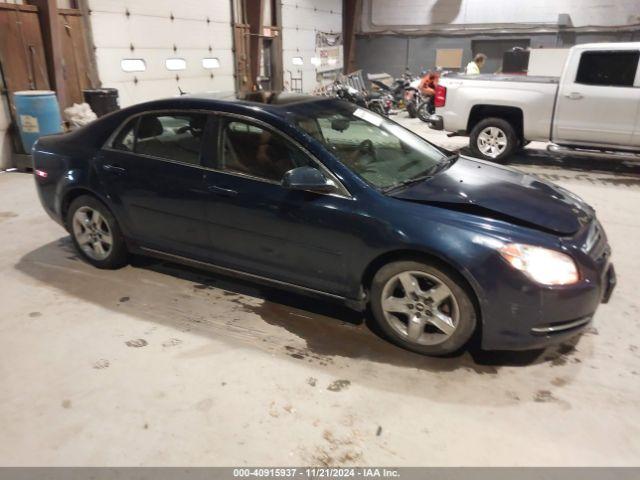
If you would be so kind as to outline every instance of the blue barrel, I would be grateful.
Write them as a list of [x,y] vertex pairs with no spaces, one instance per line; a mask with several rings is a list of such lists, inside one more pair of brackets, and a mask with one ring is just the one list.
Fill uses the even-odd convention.
[[20,91],[14,93],[14,100],[17,116],[17,120],[23,147],[26,153],[30,153],[33,145],[38,138],[44,135],[58,133],[62,132],[62,123],[60,111],[55,92],[51,91],[37,90],[31,91]]

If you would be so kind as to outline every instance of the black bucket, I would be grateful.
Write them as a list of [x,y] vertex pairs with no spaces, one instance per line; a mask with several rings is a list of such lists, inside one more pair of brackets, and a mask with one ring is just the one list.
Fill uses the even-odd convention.
[[83,93],[85,102],[89,104],[91,108],[96,114],[99,117],[103,116],[109,113],[120,109],[118,101],[118,90],[114,88],[102,88],[100,89],[91,89],[83,90]]

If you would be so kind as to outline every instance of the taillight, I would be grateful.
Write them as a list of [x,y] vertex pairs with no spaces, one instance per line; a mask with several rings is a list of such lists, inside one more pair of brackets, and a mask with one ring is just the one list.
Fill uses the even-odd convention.
[[437,85],[435,89],[435,91],[434,106],[437,108],[444,107],[446,103],[446,99],[447,91],[446,87],[441,85]]
[[34,170],[35,175],[36,175],[42,178],[46,178],[48,177],[48,173],[46,171],[38,169]]

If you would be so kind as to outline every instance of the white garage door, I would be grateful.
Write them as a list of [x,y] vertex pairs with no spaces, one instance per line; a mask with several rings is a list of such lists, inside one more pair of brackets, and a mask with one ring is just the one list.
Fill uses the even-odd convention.
[[[316,32],[342,32],[342,0],[282,0],[282,16],[283,66],[285,83],[289,82],[290,76],[289,72],[293,72],[294,77],[299,77],[301,72],[303,79],[303,88],[305,92],[310,92],[317,86],[316,73],[316,68],[310,60],[316,56]],[[293,57],[302,58],[303,65],[294,65]]]
[[[91,20],[99,75],[104,87],[113,87],[119,90],[121,107],[144,101],[178,95],[179,88],[188,93],[234,90],[230,1],[223,0],[90,0]],[[123,71],[123,59],[125,68],[134,71]]]

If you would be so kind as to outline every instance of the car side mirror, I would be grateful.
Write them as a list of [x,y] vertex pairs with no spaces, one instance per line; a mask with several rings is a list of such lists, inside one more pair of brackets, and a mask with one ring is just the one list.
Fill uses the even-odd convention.
[[301,166],[285,172],[282,182],[282,187],[293,190],[301,190],[322,193],[331,193],[336,191],[337,187],[333,181],[329,179],[317,168],[306,166]]

